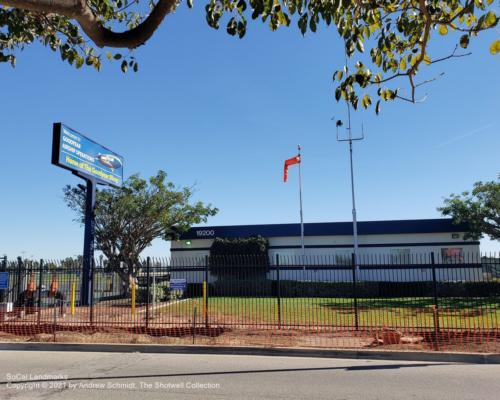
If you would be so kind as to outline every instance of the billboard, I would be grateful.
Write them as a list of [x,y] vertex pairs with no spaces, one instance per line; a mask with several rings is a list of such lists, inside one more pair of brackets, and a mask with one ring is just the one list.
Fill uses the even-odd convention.
[[123,157],[68,127],[60,123],[55,123],[53,130],[52,163],[53,164],[72,171],[78,175],[87,178],[92,179],[99,183],[114,186],[121,186],[123,182]]

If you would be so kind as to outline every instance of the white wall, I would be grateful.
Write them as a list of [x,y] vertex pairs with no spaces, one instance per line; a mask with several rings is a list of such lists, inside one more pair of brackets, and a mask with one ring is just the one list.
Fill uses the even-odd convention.
[[[394,249],[403,248],[410,248],[410,255],[421,256],[428,255],[433,251],[437,255],[441,254],[441,247],[462,247],[465,254],[477,254],[479,250],[479,244],[463,244],[463,234],[457,232],[460,238],[453,238],[451,233],[400,234],[380,235],[359,235],[360,255],[390,255]],[[305,248],[306,255],[331,257],[337,255],[346,254],[352,250],[352,236],[335,236],[305,236],[305,245],[315,245],[346,246],[344,247],[322,248]],[[172,258],[184,258],[201,257],[209,255],[209,250],[196,250],[200,248],[209,249],[213,242],[212,238],[191,240],[189,245],[184,241],[171,242]],[[270,247],[279,246],[300,246],[300,237],[270,237],[269,242]],[[301,248],[285,248],[275,249],[271,248],[268,253],[272,258],[278,254],[282,256],[301,256]],[[458,243],[455,245],[430,245],[437,242]],[[409,243],[430,244],[425,246],[404,246]],[[362,247],[369,244],[388,245],[383,247]],[[187,251],[174,251],[177,249],[184,249]]]

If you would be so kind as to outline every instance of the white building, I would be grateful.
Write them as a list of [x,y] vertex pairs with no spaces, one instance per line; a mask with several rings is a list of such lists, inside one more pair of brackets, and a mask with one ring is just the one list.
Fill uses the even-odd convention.
[[[479,241],[464,240],[464,233],[468,231],[466,225],[454,225],[451,219],[423,219],[422,220],[358,221],[359,255],[422,255],[434,252],[436,257],[462,256],[479,253]],[[243,238],[261,235],[269,240],[269,255],[274,257],[278,254],[285,257],[301,255],[300,224],[267,224],[265,225],[248,225],[193,227],[178,240],[171,243],[172,257],[177,258],[206,256],[210,254],[210,248],[215,238]],[[334,255],[341,257],[350,256],[353,250],[353,231],[351,222],[326,222],[322,223],[304,223],[305,255],[329,256]]]
[[[419,268],[416,264],[430,264],[432,254],[437,264],[475,263],[479,263],[479,241],[464,240],[464,235],[467,231],[467,225],[454,225],[451,219],[423,219],[417,220],[364,221],[358,222],[359,258],[361,266],[394,264],[405,265],[415,264],[409,271],[387,269],[386,274],[379,268],[379,273],[375,274],[367,268],[360,268],[358,279],[363,280],[379,280],[382,273],[384,280],[410,281],[417,280],[430,280],[432,272],[428,265]],[[244,238],[261,235],[269,240],[269,255],[273,261],[279,255],[280,265],[285,266],[282,278],[305,280],[317,278],[308,276],[315,270],[314,265],[329,265],[348,266],[353,252],[353,229],[351,222],[325,222],[323,223],[305,223],[304,228],[305,258],[302,258],[300,231],[300,224],[278,224],[194,227],[184,234],[180,240],[171,242],[171,255],[174,262],[186,265],[192,265],[210,255],[210,248],[215,238]],[[449,267],[437,269],[437,279],[442,280],[481,280],[482,272],[478,264],[473,267],[459,268],[450,272]],[[328,280],[347,280],[352,278],[348,269],[339,269],[338,273],[330,274]],[[301,272],[285,268],[291,265],[298,266],[303,264],[308,266]]]

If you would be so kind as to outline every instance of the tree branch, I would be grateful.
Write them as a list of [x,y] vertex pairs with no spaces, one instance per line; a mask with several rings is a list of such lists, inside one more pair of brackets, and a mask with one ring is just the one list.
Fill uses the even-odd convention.
[[413,81],[413,77],[421,62],[424,60],[426,52],[426,48],[429,38],[430,31],[432,22],[432,17],[427,9],[426,5],[425,0],[418,0],[420,10],[424,17],[425,23],[423,37],[420,44],[421,50],[420,54],[418,58],[414,64],[408,72],[408,74],[412,91],[411,98],[412,102],[415,102],[415,86]]
[[379,84],[384,83],[393,79],[398,78],[396,77],[406,76],[409,74],[407,73],[397,73],[391,76],[380,80],[381,81],[370,80],[370,83],[373,84]]
[[437,76],[433,78],[423,81],[417,84],[415,84],[415,88],[417,88],[426,84],[432,82],[436,80],[444,75],[444,71]]
[[458,45],[456,45],[453,51],[450,55],[434,60],[429,63],[432,64],[437,63],[443,61],[444,61],[451,58],[458,58],[468,56],[472,54],[471,52],[466,53],[462,54],[455,54],[458,48]]
[[418,100],[417,100],[414,98],[408,98],[398,95],[396,95],[396,99],[397,97],[398,99],[412,103],[412,104],[421,103],[425,101],[427,97],[427,93],[422,99]]
[[76,20],[80,25],[87,36],[99,47],[130,48],[135,48],[143,44],[150,39],[153,34],[166,16],[176,9],[177,0],[159,0],[147,18],[134,28],[123,32],[115,32],[106,27],[102,23],[87,4],[85,0],[0,0],[0,4],[9,7],[21,9],[37,13],[50,14],[56,14]]
[[471,12],[473,12],[473,8],[474,2],[473,0],[469,0],[465,5],[461,11],[457,12],[454,16],[447,20],[440,20],[439,23],[442,24],[446,24],[446,25],[450,24],[458,18],[466,13]]

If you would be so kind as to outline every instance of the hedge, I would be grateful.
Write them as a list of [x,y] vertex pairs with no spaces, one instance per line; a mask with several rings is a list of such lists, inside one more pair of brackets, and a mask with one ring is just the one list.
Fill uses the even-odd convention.
[[209,262],[210,266],[210,270],[214,275],[230,279],[242,278],[247,279],[263,279],[269,270],[269,265],[268,248],[269,244],[267,238],[259,236],[244,238],[233,238],[229,239],[216,237],[210,249],[210,257]]
[[[433,283],[429,281],[421,282],[368,282],[364,281],[356,283],[356,293],[358,298],[388,298],[411,297],[430,297],[434,296]],[[218,296],[233,297],[276,297],[278,293],[277,281],[267,279],[249,280],[225,279],[209,283],[209,296],[214,297]],[[280,293],[282,297],[321,297],[332,298],[353,297],[353,282],[312,282],[288,280],[281,280],[280,285]],[[437,282],[437,292],[439,297],[491,297],[500,296],[500,282]],[[185,294],[188,297],[198,297],[202,295],[202,284],[190,283]]]

